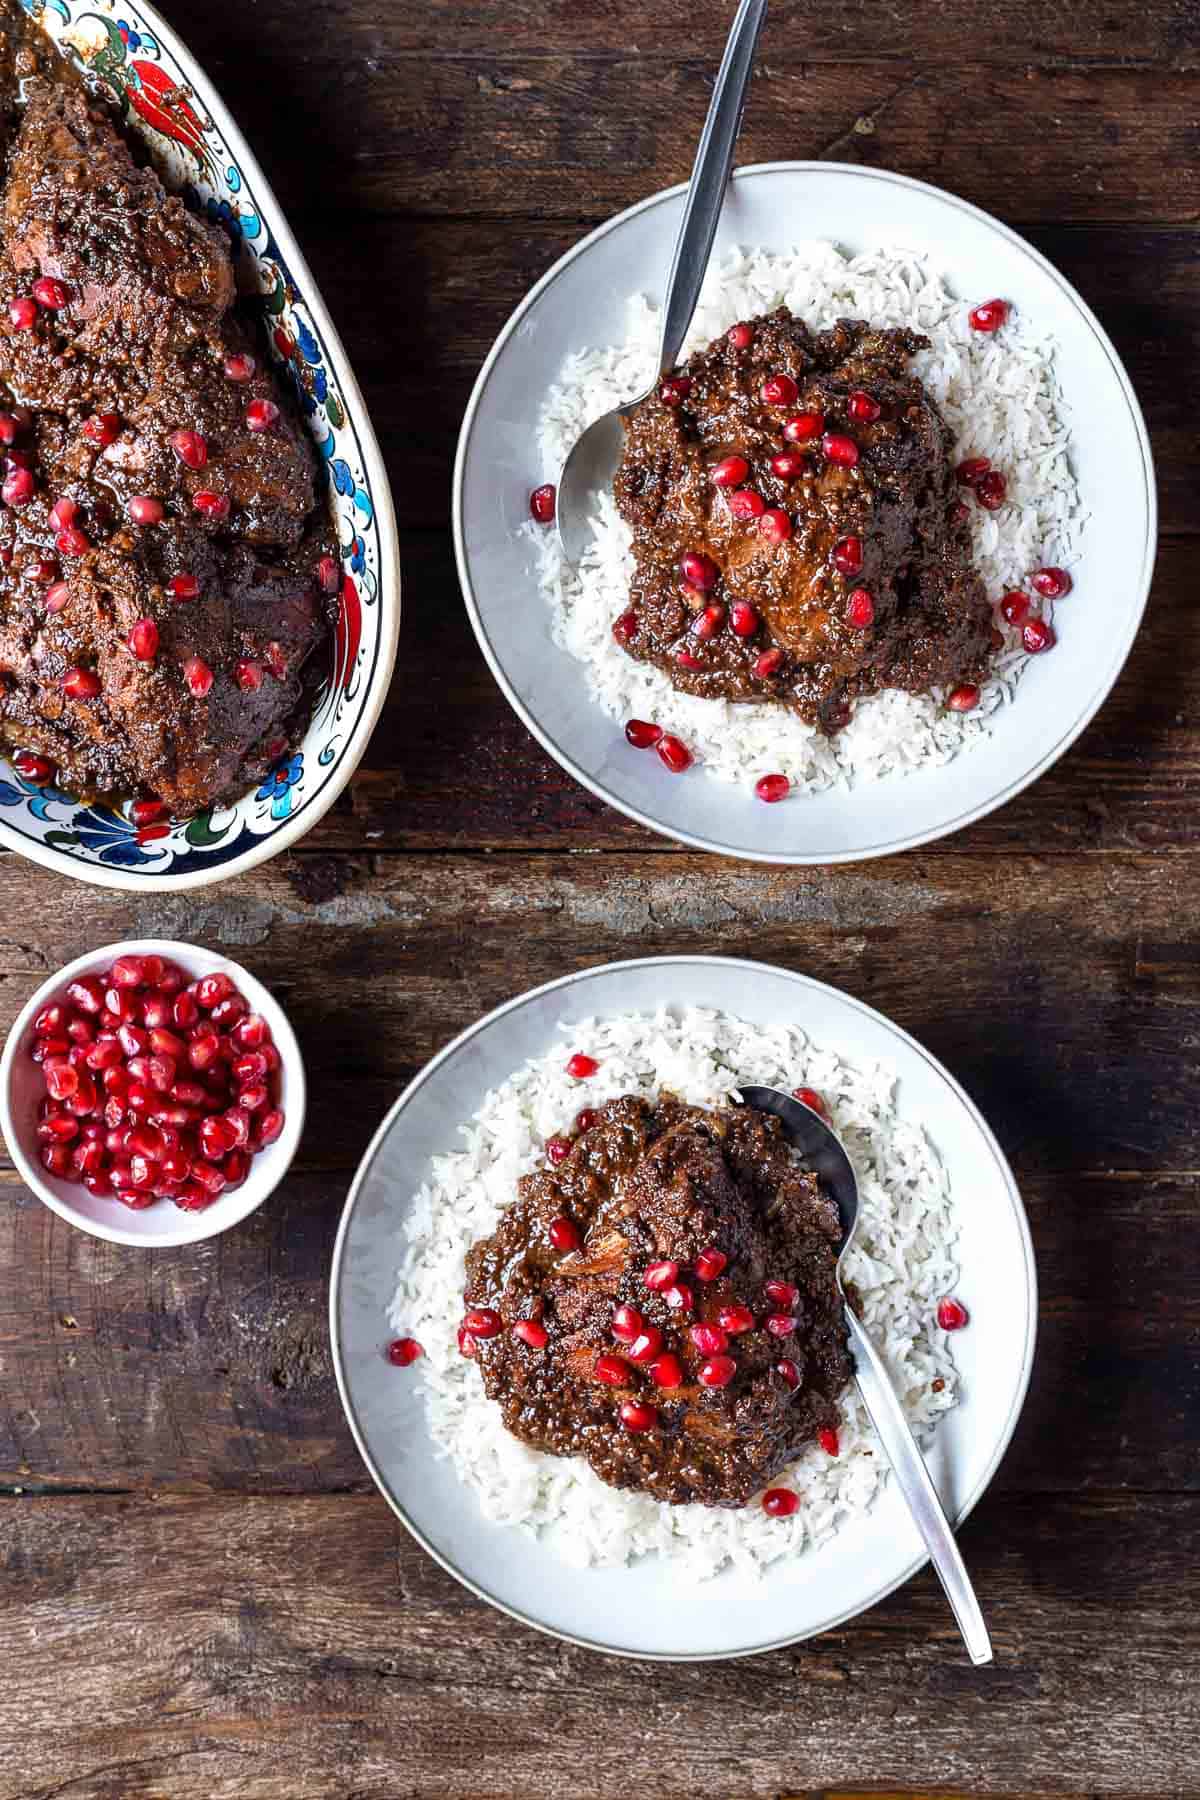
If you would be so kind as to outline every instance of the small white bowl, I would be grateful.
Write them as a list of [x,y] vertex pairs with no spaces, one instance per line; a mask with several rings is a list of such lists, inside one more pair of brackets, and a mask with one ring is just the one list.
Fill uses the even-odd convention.
[[[0,1063],[0,1124],[13,1161],[24,1182],[54,1212],[91,1235],[122,1244],[150,1247],[176,1247],[212,1237],[243,1220],[268,1198],[288,1170],[302,1134],[306,1102],[305,1076],[299,1045],[285,1013],[266,988],[240,964],[197,946],[169,940],[133,940],[100,947],[64,966],[36,990],[10,1029]],[[93,1196],[84,1186],[51,1176],[39,1161],[35,1136],[38,1106],[45,1093],[39,1066],[30,1059],[34,1021],[42,1008],[63,995],[68,984],[77,977],[106,971],[118,955],[154,955],[176,962],[193,979],[216,972],[228,974],[253,1010],[265,1017],[280,1055],[279,1102],[286,1119],[280,1138],[252,1158],[246,1181],[198,1213],[184,1212],[165,1199],[141,1211],[129,1210],[113,1197]]]

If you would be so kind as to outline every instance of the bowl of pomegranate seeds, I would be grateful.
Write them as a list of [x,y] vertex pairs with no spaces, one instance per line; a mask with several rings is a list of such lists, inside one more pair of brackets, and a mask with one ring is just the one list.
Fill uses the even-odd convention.
[[60,970],[32,996],[10,1030],[0,1065],[0,1120],[13,1161],[25,1182],[54,1212],[93,1235],[128,1245],[177,1246],[215,1235],[248,1216],[272,1192],[290,1166],[304,1124],[305,1078],[298,1043],[284,1012],[265,987],[240,965],[200,947],[172,941],[140,940],[98,948]]

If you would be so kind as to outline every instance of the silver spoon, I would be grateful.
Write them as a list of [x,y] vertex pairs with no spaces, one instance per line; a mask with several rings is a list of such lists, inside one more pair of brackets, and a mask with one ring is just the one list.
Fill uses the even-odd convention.
[[855,1360],[858,1388],[947,1597],[973,1664],[989,1664],[993,1656],[987,1629],[965,1565],[918,1446],[909,1427],[883,1361],[845,1295],[842,1266],[857,1229],[859,1207],[857,1181],[845,1150],[835,1133],[814,1110],[782,1091],[771,1087],[741,1087],[743,1103],[780,1118],[792,1143],[834,1198],[838,1208],[843,1234],[836,1272]]
[[[731,169],[758,37],[767,8],[767,0],[741,0],[722,60],[693,169],[666,293],[657,375],[647,394],[654,391],[663,375],[674,367],[693,316],[707,267]],[[578,565],[592,537],[590,518],[596,492],[611,489],[623,448],[624,420],[645,395],[591,423],[574,444],[563,467],[558,486],[556,512],[560,542],[567,562]]]

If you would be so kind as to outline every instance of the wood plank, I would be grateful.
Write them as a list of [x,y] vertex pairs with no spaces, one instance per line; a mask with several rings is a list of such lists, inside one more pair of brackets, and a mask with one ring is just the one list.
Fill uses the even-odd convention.
[[[523,219],[466,227],[454,220],[412,220],[330,206],[320,211],[294,209],[291,220],[342,333],[389,459],[400,522],[409,527],[443,526],[449,517],[450,472],[457,435],[473,383],[498,331],[535,281],[606,212],[589,210],[576,225]],[[1156,456],[1162,529],[1170,534],[1200,531],[1196,499],[1200,484],[1200,308],[1196,303],[1200,234],[1190,229],[1038,225],[1027,234],[1095,308],[1125,361],[1147,418]],[[404,329],[380,295],[405,296]]]
[[935,1581],[925,1573],[856,1622],[807,1645],[738,1663],[663,1666],[606,1661],[523,1628],[475,1600],[425,1557],[375,1496],[301,1499],[24,1499],[0,1513],[0,1607],[21,1701],[0,1713],[0,1797],[18,1800],[393,1800],[400,1794],[431,1800],[614,1800],[633,1791],[678,1800],[701,1794],[771,1796],[831,1787],[842,1794],[865,1769],[926,1795],[922,1777],[968,1793],[1181,1795],[1193,1787],[1200,1699],[1189,1672],[1200,1645],[1191,1593],[1177,1576],[1200,1556],[1200,1501],[1103,1495],[1057,1500],[986,1499],[962,1535],[998,1650],[993,1668],[969,1669]]
[[[719,59],[733,9],[723,0],[661,0],[651,12],[626,0],[602,0],[583,8],[567,0],[432,0],[417,13],[403,7],[380,8],[369,0],[329,0],[314,17],[290,0],[257,0],[252,10],[217,14],[185,5],[185,0],[164,0],[163,10],[218,81],[246,59],[268,69],[282,64],[290,74],[310,61],[358,64],[382,70],[391,58],[463,53],[485,46],[499,55],[629,50],[658,59],[690,54]],[[761,46],[764,61],[792,50],[814,62],[861,59],[865,48],[899,63],[917,57],[952,67],[964,56],[1003,63],[1051,62],[1118,65],[1137,62],[1192,66],[1200,59],[1200,28],[1187,4],[1173,3],[1130,9],[1112,0],[1016,0],[984,17],[972,0],[942,0],[937,8],[892,8],[883,27],[871,0],[842,0],[838,6],[813,7],[802,0],[775,0]]]
[[[327,1340],[328,1269],[346,1178],[296,1173],[263,1211],[216,1243],[143,1257],[74,1232],[6,1177],[0,1244],[0,1493],[68,1490],[298,1494],[369,1489],[369,1480],[341,1415]],[[1195,1449],[1194,1397],[1200,1384],[1200,1250],[1196,1177],[1042,1174],[1026,1170],[1021,1176],[1042,1286],[1039,1347],[1033,1387],[997,1487],[1013,1495],[1121,1487],[1137,1492],[1200,1491]]]
[[[649,58],[623,47],[611,55],[468,52],[389,60],[304,59],[289,68],[297,126],[311,154],[301,157],[296,139],[268,141],[267,170],[287,213],[345,208],[348,170],[352,170],[355,209],[413,216],[601,218],[688,176],[716,65],[687,43],[686,54]],[[853,62],[814,61],[795,40],[777,36],[759,60],[737,152],[740,164],[810,158],[860,163],[928,180],[1022,225],[1079,221],[1193,225],[1200,211],[1200,173],[1193,150],[1200,72],[1142,66],[1093,68],[995,64],[978,41],[948,79],[938,61],[876,59],[866,38]],[[262,66],[249,56],[223,64],[219,74],[224,99],[255,139]]]
[[[450,547],[441,536],[422,534],[405,537],[404,617],[397,678],[357,778],[332,812],[304,839],[304,852],[462,849],[633,850],[673,854],[669,841],[627,820],[590,794],[544,752],[511,710],[482,659],[465,615]],[[1164,543],[1148,615],[1114,693],[1075,747],[1041,780],[998,812],[920,854],[924,860],[961,855],[1051,855],[1124,851],[1188,852],[1200,844],[1200,791],[1194,778],[1200,765],[1200,660],[1194,647],[1194,548]],[[1083,588],[1061,610],[1062,643],[1054,655],[1069,657],[1071,632],[1089,628]],[[709,881],[723,880],[721,861],[708,863]]]

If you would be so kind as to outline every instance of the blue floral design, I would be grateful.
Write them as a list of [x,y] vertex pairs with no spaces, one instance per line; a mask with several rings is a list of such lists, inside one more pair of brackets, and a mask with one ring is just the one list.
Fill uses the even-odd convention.
[[365,570],[366,565],[365,556],[365,544],[363,538],[359,535],[355,535],[351,546],[350,565],[352,572],[361,575]]
[[147,833],[138,829],[127,819],[109,809],[95,806],[76,811],[71,821],[72,830],[53,830],[46,834],[46,843],[67,848],[81,848],[95,853],[100,862],[129,867],[141,866],[164,858],[167,854],[166,843],[150,851],[142,846]]
[[116,22],[118,31],[122,40],[128,49],[135,50],[141,47],[143,41],[141,35],[130,26],[128,22],[119,18]]
[[272,818],[279,820],[285,819],[290,815],[293,798],[293,790],[303,778],[303,752],[297,752],[289,758],[282,758],[272,769],[255,796],[258,801],[270,801],[270,811]]

